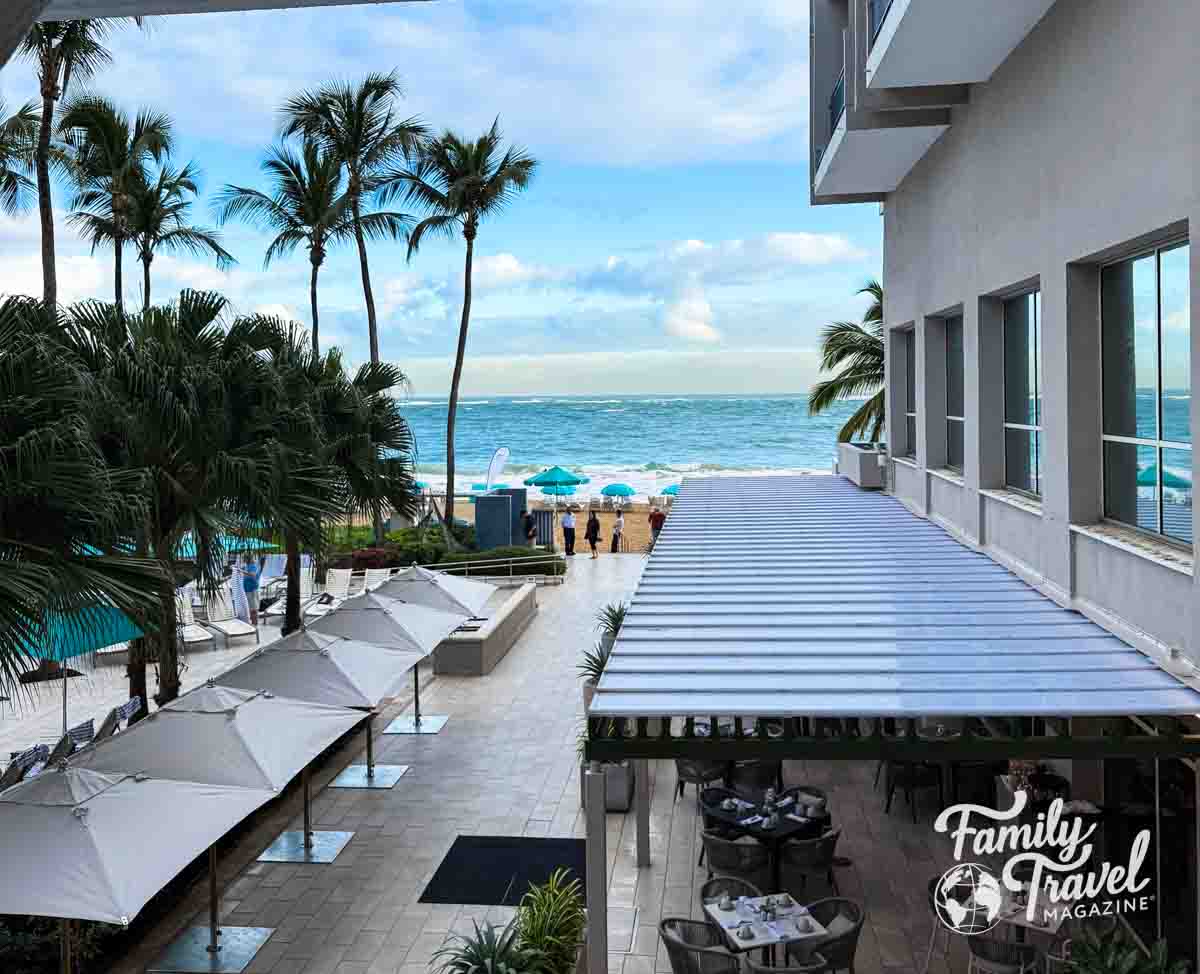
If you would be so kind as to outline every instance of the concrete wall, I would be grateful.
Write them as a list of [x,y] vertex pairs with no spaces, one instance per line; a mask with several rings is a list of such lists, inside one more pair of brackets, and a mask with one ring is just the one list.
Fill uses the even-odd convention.
[[[1200,3],[1130,3],[1125,0],[1060,0],[986,84],[972,86],[969,105],[954,109],[952,127],[886,200],[884,272],[888,329],[916,328],[918,336],[918,466],[936,469],[944,460],[944,409],[939,402],[937,315],[961,305],[964,321],[966,453],[961,489],[926,472],[893,464],[895,492],[919,511],[928,510],[998,558],[1018,566],[1051,596],[1089,611],[1097,606],[1136,635],[1200,655],[1200,593],[1186,555],[1180,565],[1178,549],[1126,546],[1070,529],[1102,520],[1098,265],[1184,232],[1200,215],[1197,188],[1200,89],[1192,49],[1200,28]],[[1004,298],[1032,286],[1042,292],[1043,435],[1044,479],[1041,503],[1006,503],[979,493],[1003,488],[1000,308]],[[887,343],[890,415],[904,412],[895,337]],[[1192,246],[1192,322],[1200,318],[1200,259]],[[1200,340],[1192,328],[1192,388],[1200,388]],[[1193,429],[1200,429],[1200,407],[1192,397]],[[888,443],[899,447],[894,421]]]

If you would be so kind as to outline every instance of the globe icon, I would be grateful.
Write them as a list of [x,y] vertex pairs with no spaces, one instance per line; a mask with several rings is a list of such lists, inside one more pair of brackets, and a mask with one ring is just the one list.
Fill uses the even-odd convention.
[[997,878],[977,863],[963,863],[951,867],[938,880],[934,893],[934,904],[939,917],[948,928],[955,932],[966,935],[974,935],[988,932],[998,923],[1002,900],[1001,886]]

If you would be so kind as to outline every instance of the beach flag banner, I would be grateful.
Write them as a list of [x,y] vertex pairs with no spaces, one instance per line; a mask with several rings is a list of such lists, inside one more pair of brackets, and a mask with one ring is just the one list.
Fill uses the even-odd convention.
[[494,453],[488,468],[486,479],[486,488],[489,492],[496,483],[509,459],[510,453],[508,447],[499,447]]

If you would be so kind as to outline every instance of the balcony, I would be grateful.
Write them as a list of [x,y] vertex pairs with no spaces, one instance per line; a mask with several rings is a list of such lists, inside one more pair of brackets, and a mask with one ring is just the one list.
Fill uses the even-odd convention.
[[980,83],[987,80],[1052,7],[1053,0],[902,0],[867,0],[870,26],[870,51],[865,64],[866,85],[871,90]]
[[835,84],[829,103],[830,130],[831,134],[836,131],[846,108],[845,93],[845,72],[844,68]]
[[883,112],[841,111],[828,144],[816,159],[812,198],[814,203],[881,200],[892,191],[949,127],[950,119],[948,110],[926,110]]

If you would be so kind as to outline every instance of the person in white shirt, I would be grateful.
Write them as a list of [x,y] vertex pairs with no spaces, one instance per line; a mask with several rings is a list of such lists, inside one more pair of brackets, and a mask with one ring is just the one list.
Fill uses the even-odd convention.
[[573,556],[575,552],[576,524],[575,514],[572,510],[568,509],[562,518],[562,526],[565,549],[567,556]]
[[624,519],[623,512],[618,509],[613,527],[611,553],[618,553],[620,550],[620,546],[624,528]]

